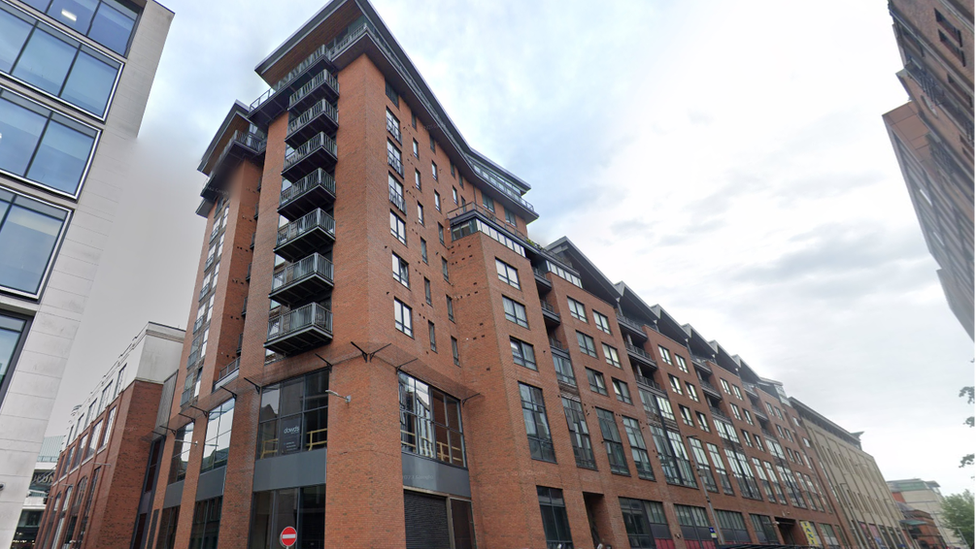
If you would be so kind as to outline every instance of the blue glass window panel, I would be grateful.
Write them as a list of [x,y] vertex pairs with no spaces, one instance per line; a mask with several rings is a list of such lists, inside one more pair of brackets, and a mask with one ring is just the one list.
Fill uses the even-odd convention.
[[50,4],[51,0],[21,0],[25,3],[33,7],[42,12],[45,12]]
[[20,338],[24,325],[23,321],[16,320],[9,317],[0,316],[0,385],[2,385],[5,376],[7,372],[15,350]]
[[75,55],[77,50],[76,46],[65,41],[39,28],[36,28],[14,70],[13,75],[22,79],[50,93],[58,95]]
[[0,99],[0,169],[19,175],[24,175],[48,118],[31,110],[20,104],[23,100],[5,97]]
[[0,8],[0,71],[9,72],[17,58],[30,32],[32,24]]
[[77,58],[61,94],[61,98],[90,112],[99,115],[104,114],[119,68],[111,66],[104,61],[102,56],[94,57],[87,48],[83,48]]
[[35,202],[18,197],[6,214],[0,229],[0,285],[31,294],[38,294],[45,271],[52,259],[54,249],[65,218],[65,213]]
[[87,33],[93,17],[95,10],[98,6],[98,0],[54,0],[47,12],[49,16],[83,34]]
[[77,193],[94,143],[94,137],[52,120],[48,126],[27,175],[29,179],[48,185],[54,188],[73,195]]
[[91,26],[88,36],[94,40],[121,55],[125,55],[130,37],[134,27],[137,14],[130,9],[110,0],[100,5]]

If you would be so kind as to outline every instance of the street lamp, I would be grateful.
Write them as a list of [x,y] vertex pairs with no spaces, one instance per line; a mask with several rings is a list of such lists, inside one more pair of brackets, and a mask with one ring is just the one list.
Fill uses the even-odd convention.
[[[705,498],[715,530],[719,544],[723,545],[725,544],[718,521],[707,491],[705,488],[703,479],[704,479],[701,467],[697,462],[694,452],[694,447],[689,454],[693,465],[698,473],[699,479],[699,486]],[[695,435],[686,435],[685,438],[688,439],[701,440]]]

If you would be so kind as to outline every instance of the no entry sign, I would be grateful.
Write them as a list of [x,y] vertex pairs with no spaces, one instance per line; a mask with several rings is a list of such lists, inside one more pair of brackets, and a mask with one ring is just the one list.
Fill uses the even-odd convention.
[[294,527],[288,526],[283,529],[279,537],[279,541],[283,547],[288,548],[292,547],[296,543],[297,539],[297,532]]

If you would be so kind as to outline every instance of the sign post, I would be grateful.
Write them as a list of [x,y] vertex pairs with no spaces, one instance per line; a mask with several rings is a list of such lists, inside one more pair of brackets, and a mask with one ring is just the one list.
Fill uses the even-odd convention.
[[297,532],[294,527],[288,526],[283,529],[280,534],[279,539],[280,542],[283,547],[288,548],[294,546],[297,541]]

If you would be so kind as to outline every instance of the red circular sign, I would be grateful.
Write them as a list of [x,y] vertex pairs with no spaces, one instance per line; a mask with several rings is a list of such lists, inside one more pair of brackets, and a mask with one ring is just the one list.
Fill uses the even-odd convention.
[[282,546],[287,548],[292,546],[296,543],[297,539],[297,532],[294,527],[288,526],[283,529],[279,537],[280,542]]

